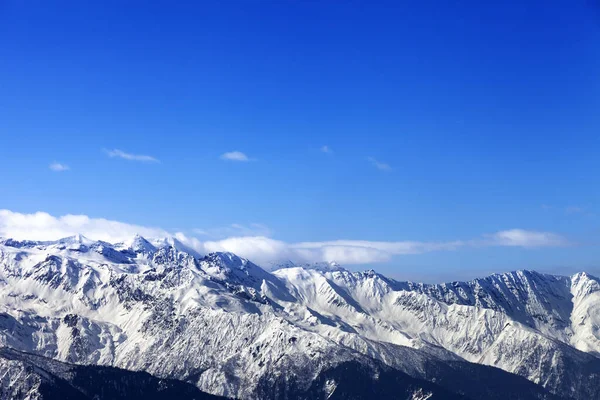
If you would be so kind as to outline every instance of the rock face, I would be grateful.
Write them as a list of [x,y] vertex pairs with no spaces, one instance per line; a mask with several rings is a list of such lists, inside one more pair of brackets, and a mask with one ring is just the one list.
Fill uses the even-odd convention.
[[[201,256],[174,240],[146,240],[138,235],[126,243],[109,244],[78,236],[52,242],[18,241],[8,239],[0,241],[0,343],[6,354],[21,354],[69,363],[74,369],[108,366],[133,371],[143,371],[161,379],[176,379],[208,393],[233,398],[362,398],[372,396],[380,398],[581,399],[600,398],[600,285],[597,279],[584,273],[566,277],[520,271],[464,282],[430,285],[394,281],[372,271],[352,273],[336,265],[296,266],[292,263],[271,273],[232,253],[217,253]],[[3,374],[0,383],[5,393],[21,398],[38,398],[44,374],[31,374],[17,396],[14,375]],[[11,372],[16,361],[6,356],[2,360]],[[82,391],[67,378],[66,384]]]

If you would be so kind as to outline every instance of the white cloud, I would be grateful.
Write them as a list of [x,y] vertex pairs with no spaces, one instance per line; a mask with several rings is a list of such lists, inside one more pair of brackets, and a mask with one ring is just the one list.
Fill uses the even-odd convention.
[[382,162],[381,162],[376,159],[372,157],[368,157],[367,160],[374,166],[378,169],[382,171],[390,171],[393,169],[392,168],[389,164]]
[[50,164],[49,167],[52,171],[59,172],[66,171],[70,169],[68,165],[56,162],[54,162]]
[[204,242],[204,251],[227,251],[232,252],[260,263],[267,263],[278,260],[291,260],[298,262],[335,261],[343,265],[360,264],[367,264],[387,261],[397,256],[428,253],[438,251],[453,251],[463,248],[505,246],[521,247],[525,248],[567,246],[567,240],[560,236],[552,233],[529,231],[514,229],[500,232],[479,238],[465,241],[431,242],[409,241],[400,241],[390,242],[382,241],[342,240],[315,242],[288,243],[262,236],[250,237],[233,237],[218,241]]
[[[99,218],[91,218],[85,215],[67,215],[56,217],[44,212],[25,214],[0,209],[0,237],[36,240],[54,240],[80,233],[92,239],[114,242],[127,240],[137,233],[150,238],[158,238],[173,236],[200,253],[207,253],[217,251],[229,251],[263,265],[278,261],[289,260],[300,262],[334,261],[344,264],[368,264],[386,261],[396,256],[427,253],[437,251],[453,251],[463,248],[503,246],[528,248],[565,246],[569,244],[565,238],[554,233],[531,231],[516,229],[501,231],[471,240],[442,242],[339,240],[330,241],[289,243],[262,235],[228,237],[220,240],[202,241],[195,237],[179,232],[169,232],[160,228],[143,226]],[[233,224],[230,228],[234,233],[255,232],[246,230],[252,227]],[[256,230],[265,229],[260,225]]]
[[112,158],[120,158],[132,161],[145,162],[156,163],[161,162],[154,157],[147,155],[131,154],[118,149],[114,149],[112,150],[105,150],[107,155]]
[[238,151],[230,151],[232,152],[227,152],[221,155],[220,158],[224,160],[233,161],[245,162],[252,161],[245,153]]
[[486,235],[489,240],[484,240],[484,244],[499,246],[537,247],[546,247],[563,246],[568,245],[568,241],[560,235],[548,232],[529,231],[520,229],[509,230],[501,231],[491,235]]
[[256,236],[254,237],[232,237],[217,241],[208,241],[203,243],[204,252],[226,251],[234,253],[263,265],[276,261],[288,260],[292,259],[296,262],[296,254],[286,242],[281,241],[262,236]]
[[332,150],[328,147],[330,146],[324,145],[320,148],[320,151],[324,153],[331,154],[332,152]]
[[74,235],[80,233],[90,238],[112,242],[121,241],[130,238],[137,233],[144,236],[155,237],[164,237],[170,234],[164,230],[99,218],[91,218],[85,215],[67,215],[56,217],[44,212],[38,212],[30,214],[24,214],[0,209],[0,237],[8,237],[16,239],[43,240],[54,240]]

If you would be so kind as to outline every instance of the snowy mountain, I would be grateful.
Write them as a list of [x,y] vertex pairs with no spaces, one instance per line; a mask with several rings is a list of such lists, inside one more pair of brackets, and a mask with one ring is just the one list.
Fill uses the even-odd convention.
[[155,399],[174,398],[196,400],[222,399],[222,397],[214,396],[202,392],[193,385],[176,380],[159,379],[144,372],[132,372],[110,367],[72,365],[30,354],[20,352],[3,347],[0,351],[0,370],[2,374],[0,389],[0,399],[36,398],[70,400],[113,399],[130,399],[134,398]]
[[[431,285],[395,281],[371,271],[352,273],[335,264],[298,265],[290,264],[270,272],[229,252],[202,256],[175,240],[153,240],[137,236],[126,242],[112,244],[76,236],[51,242],[0,240],[0,344],[4,349],[0,358],[4,370],[0,382],[5,397],[15,396],[15,378],[40,359],[76,370],[84,365],[145,372],[158,379],[172,379],[191,384],[203,392],[234,398],[397,398],[416,399],[441,398],[500,399],[600,399],[600,282],[586,273],[565,277],[520,271],[470,281]],[[36,383],[54,375],[81,392],[81,388],[57,373],[35,372],[29,374]],[[39,398],[39,384],[20,389],[21,398]]]

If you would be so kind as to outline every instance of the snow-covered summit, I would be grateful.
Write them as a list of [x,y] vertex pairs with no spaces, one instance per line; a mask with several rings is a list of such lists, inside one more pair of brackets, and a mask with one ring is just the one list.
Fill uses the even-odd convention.
[[136,233],[132,238],[124,242],[115,244],[115,248],[121,250],[130,250],[134,253],[139,254],[149,255],[155,252],[157,248],[152,243],[142,236]]
[[[448,390],[454,381],[471,382],[457,389],[473,398],[553,398],[549,392],[574,399],[600,398],[600,390],[592,378],[600,375],[600,287],[597,279],[585,273],[565,277],[520,270],[473,280],[433,285],[395,281],[373,271],[351,272],[335,264],[292,265],[270,272],[233,253],[197,254],[176,239],[153,240],[137,235],[127,242],[112,244],[79,236],[50,242],[4,240],[0,242],[0,345],[71,363],[105,365],[144,370],[160,377],[183,379],[211,393],[240,398],[265,398],[266,388],[279,383],[291,391],[281,374],[298,376],[295,389],[307,390],[324,375],[355,362],[372,375],[382,365],[420,379],[434,379]],[[480,392],[497,381],[514,379],[527,378],[534,387],[511,394]],[[502,369],[481,387],[471,378],[491,376],[481,364]],[[335,388],[333,375],[328,375],[326,388]],[[538,397],[522,397],[532,389]]]
[[270,269],[274,271],[281,269],[290,268],[300,268],[308,270],[315,270],[324,272],[337,271],[346,271],[341,265],[334,261],[326,261],[310,263],[297,263],[290,260],[286,260],[288,261],[271,264]]

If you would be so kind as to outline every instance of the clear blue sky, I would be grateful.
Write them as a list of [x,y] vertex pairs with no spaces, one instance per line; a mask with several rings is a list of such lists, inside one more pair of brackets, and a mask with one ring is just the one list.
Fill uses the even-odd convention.
[[[510,229],[555,233],[578,245],[535,248],[515,246],[477,246],[458,250],[396,256],[373,267],[395,277],[457,276],[523,268],[562,271],[600,269],[600,19],[600,8],[590,1],[410,1],[406,2],[228,1],[174,2],[160,1],[32,1],[0,0],[0,207],[25,214],[41,210],[53,215],[80,214],[190,233],[196,228],[219,233],[232,224],[263,224],[259,232],[288,243],[339,240],[447,242],[472,239]],[[152,156],[161,162],[128,160],[108,153],[116,149],[129,154]],[[222,154],[234,151],[243,152],[251,161],[224,160]],[[70,167],[63,172],[48,168],[54,162]]]

